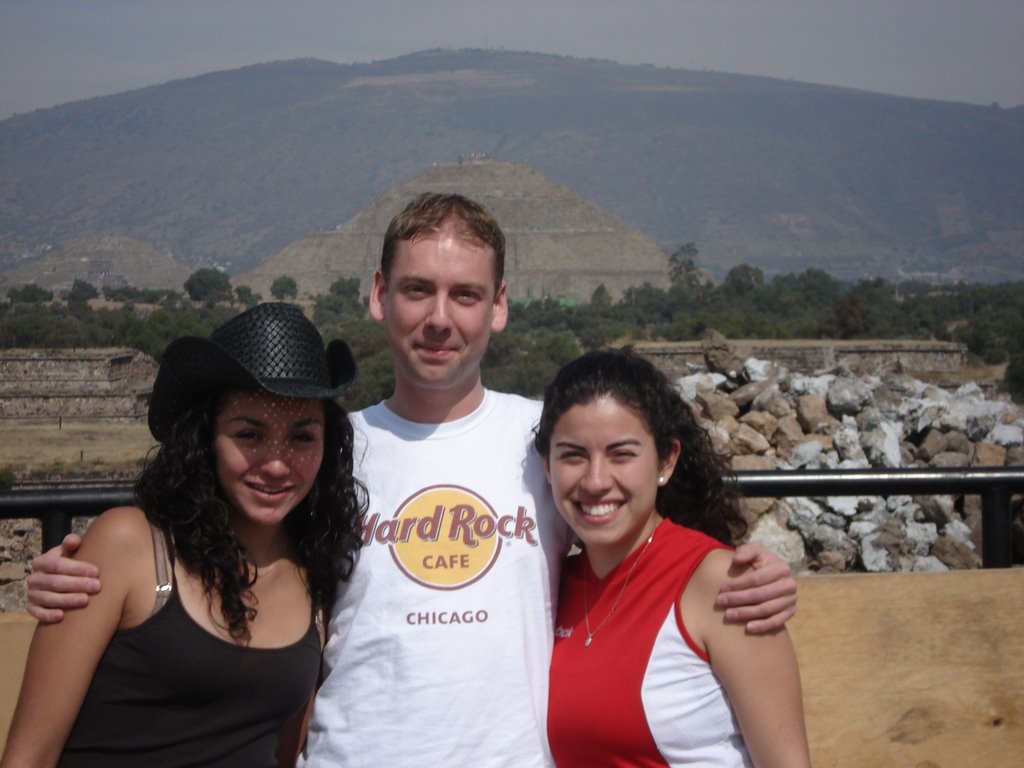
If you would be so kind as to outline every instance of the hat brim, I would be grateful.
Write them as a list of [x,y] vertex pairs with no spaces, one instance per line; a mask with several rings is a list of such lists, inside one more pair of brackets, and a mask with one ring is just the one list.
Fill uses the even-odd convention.
[[344,341],[334,340],[327,346],[326,353],[331,387],[315,381],[292,378],[283,379],[261,378],[252,374],[229,354],[215,343],[201,337],[182,337],[170,343],[162,358],[149,403],[148,426],[155,439],[161,441],[167,437],[174,422],[181,413],[197,401],[214,392],[242,389],[262,390],[278,396],[303,399],[334,399],[340,397],[351,387],[356,375],[356,365],[350,349]]

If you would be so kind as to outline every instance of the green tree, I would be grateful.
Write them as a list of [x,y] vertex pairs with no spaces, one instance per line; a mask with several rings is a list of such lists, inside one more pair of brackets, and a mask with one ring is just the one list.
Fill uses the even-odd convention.
[[868,309],[860,295],[856,293],[851,293],[837,298],[830,315],[824,325],[826,334],[834,338],[849,339],[867,336],[870,327]]
[[249,308],[256,306],[261,301],[261,296],[253,291],[251,287],[245,285],[235,286],[234,292],[237,299],[244,307]]
[[697,248],[693,242],[687,242],[669,256],[669,274],[672,285],[681,284],[691,288],[699,287],[703,282],[700,271],[696,266],[695,261],[699,253]]
[[390,397],[394,391],[394,358],[387,348],[365,357],[354,353],[358,361],[358,370],[355,382],[345,395],[343,401],[344,406],[350,410],[361,409]]
[[651,286],[648,282],[638,286],[631,286],[624,291],[623,296],[617,307],[620,312],[620,318],[641,328],[645,328],[651,324],[668,321],[671,317],[671,308],[664,290]]
[[173,290],[147,289],[140,289],[127,285],[118,287],[104,286],[101,293],[107,301],[136,302],[150,304],[156,304],[169,298],[176,298],[180,295]]
[[298,289],[295,279],[287,275],[283,275],[276,278],[273,282],[270,288],[271,295],[279,301],[296,298]]
[[69,304],[85,304],[88,300],[99,297],[99,293],[93,285],[80,279],[75,279],[70,289],[63,296]]
[[1010,354],[1010,360],[1005,372],[1004,381],[1005,386],[1010,395],[1017,403],[1024,403],[1024,351]]
[[230,301],[233,293],[229,278],[225,273],[217,269],[204,267],[197,270],[184,283],[185,290],[193,301],[212,303],[219,301]]
[[612,299],[604,283],[601,283],[593,292],[590,301],[590,303],[593,307],[602,309],[610,307],[612,304]]
[[357,299],[359,298],[360,280],[358,277],[343,278],[345,277],[336,280],[330,285],[328,291],[330,295],[339,297]]
[[764,286],[764,276],[761,269],[745,264],[741,264],[730,269],[722,283],[721,290],[723,295],[732,298],[747,297],[752,295]]
[[7,295],[11,303],[16,303],[37,304],[53,300],[53,293],[41,287],[34,283],[29,283],[21,287],[13,287],[8,290]]

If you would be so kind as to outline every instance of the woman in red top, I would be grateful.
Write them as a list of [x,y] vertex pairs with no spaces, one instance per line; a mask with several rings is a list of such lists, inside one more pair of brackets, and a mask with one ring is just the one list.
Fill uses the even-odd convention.
[[795,654],[785,629],[757,637],[726,621],[714,604],[721,582],[735,575],[729,544],[745,529],[734,499],[722,479],[728,470],[691,412],[663,375],[645,360],[627,351],[593,351],[565,366],[545,392],[544,408],[535,443],[544,460],[556,505],[581,542],[582,552],[563,572],[550,683],[548,730],[552,752],[559,767],[711,765],[806,766],[809,762]]

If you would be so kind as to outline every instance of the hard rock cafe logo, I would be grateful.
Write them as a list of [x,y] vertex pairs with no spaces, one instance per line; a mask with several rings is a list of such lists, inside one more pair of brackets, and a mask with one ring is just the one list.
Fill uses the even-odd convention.
[[536,522],[520,505],[515,515],[498,515],[486,500],[467,489],[458,486],[440,485],[426,488],[406,499],[390,519],[375,513],[364,519],[362,535],[365,546],[374,543],[387,545],[396,564],[407,577],[425,587],[442,590],[456,590],[478,581],[494,566],[505,540],[520,539],[531,545],[537,545]]

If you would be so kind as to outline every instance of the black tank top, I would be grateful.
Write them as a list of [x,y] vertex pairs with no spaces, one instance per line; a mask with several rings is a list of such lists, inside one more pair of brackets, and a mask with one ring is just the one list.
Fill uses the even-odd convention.
[[101,659],[59,763],[60,767],[147,768],[201,766],[252,768],[276,766],[275,753],[283,724],[302,707],[314,690],[320,666],[320,637],[313,619],[305,636],[293,645],[275,649],[248,648],[217,638],[196,623],[183,608],[175,588],[166,605],[141,625],[116,633]]

